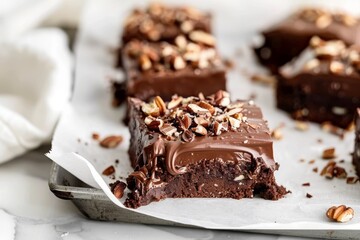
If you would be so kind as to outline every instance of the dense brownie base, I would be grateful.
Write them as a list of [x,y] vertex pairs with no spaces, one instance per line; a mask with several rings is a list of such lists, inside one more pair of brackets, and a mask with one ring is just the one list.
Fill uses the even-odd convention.
[[[330,91],[326,92],[326,89],[331,89],[331,85],[334,85],[331,79],[325,76],[316,77],[321,79],[326,86],[323,87],[325,93],[315,92],[307,93],[309,83],[300,80],[299,82],[303,82],[302,84],[294,85],[287,84],[285,80],[279,77],[276,89],[276,94],[277,106],[278,108],[290,113],[293,118],[299,120],[311,121],[313,122],[320,123],[329,122],[334,125],[346,129],[352,124],[356,107],[360,106],[360,99],[358,98],[339,95],[340,90],[334,90],[334,95]],[[303,76],[302,79],[309,78],[314,78],[314,76]]]
[[356,171],[359,177],[360,177],[360,109],[357,109],[356,114],[356,118],[355,123],[356,121],[355,136],[355,146],[353,156],[353,163],[356,169]]
[[125,203],[126,207],[136,208],[154,201],[158,201],[165,198],[231,198],[236,199],[247,198],[251,198],[257,195],[263,198],[271,200],[276,200],[283,197],[287,192],[285,188],[276,184],[273,171],[263,166],[259,169],[259,165],[258,160],[252,159],[250,164],[246,163],[245,165],[213,160],[205,160],[198,164],[188,166],[187,172],[183,174],[174,176],[170,174],[166,173],[160,177],[163,182],[162,186],[153,188],[148,190],[134,178],[130,177],[127,180],[129,189],[133,192],[128,194],[128,198]]
[[171,100],[171,97],[175,94],[185,97],[193,96],[197,96],[201,92],[206,96],[212,94],[221,89],[226,89],[226,78],[225,71],[220,70],[218,71],[211,71],[197,75],[193,73],[187,73],[183,75],[179,75],[175,76],[171,74],[166,75],[161,77],[154,77],[153,79],[135,80],[128,80],[127,91],[129,96],[138,98],[144,100],[148,100],[152,97],[157,96],[161,96],[165,101]]
[[127,97],[126,84],[125,82],[114,82],[116,81],[112,82],[113,101],[113,106],[115,107],[119,106],[126,101]]

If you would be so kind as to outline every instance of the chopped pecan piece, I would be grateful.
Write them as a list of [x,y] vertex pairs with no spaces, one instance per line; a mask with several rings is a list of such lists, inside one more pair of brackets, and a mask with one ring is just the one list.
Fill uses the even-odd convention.
[[207,134],[207,132],[206,128],[200,125],[195,126],[197,127],[192,128],[192,131],[200,135],[204,135],[203,136]]
[[114,148],[118,146],[123,140],[123,138],[124,137],[120,136],[112,135],[114,136],[109,136],[105,138],[100,142],[100,146],[106,148]]
[[322,158],[325,159],[332,159],[336,157],[335,152],[335,148],[331,147],[333,148],[328,148],[324,150],[323,149]]
[[103,175],[108,176],[113,175],[111,174],[115,173],[115,169],[114,166],[110,166],[106,168],[102,173]]
[[167,124],[163,124],[163,126],[159,128],[160,132],[166,136],[172,136],[176,131],[177,133],[177,131],[176,127],[175,127],[170,124],[166,123]]

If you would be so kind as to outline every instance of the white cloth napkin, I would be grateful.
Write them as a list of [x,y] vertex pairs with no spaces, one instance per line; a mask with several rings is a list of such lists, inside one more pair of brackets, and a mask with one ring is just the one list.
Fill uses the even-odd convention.
[[61,4],[61,0],[0,0],[0,33],[1,39],[7,38],[8,39],[13,38],[39,25],[43,21],[51,15],[58,9]]
[[4,162],[29,150],[37,147],[44,142],[49,140],[61,112],[67,104],[71,94],[72,64],[72,60],[68,45],[67,36],[60,30],[51,28],[34,30],[10,42],[0,41],[0,163]]

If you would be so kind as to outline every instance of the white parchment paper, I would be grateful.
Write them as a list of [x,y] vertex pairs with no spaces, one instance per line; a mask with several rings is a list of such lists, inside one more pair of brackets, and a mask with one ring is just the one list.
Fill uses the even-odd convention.
[[[275,158],[280,164],[280,170],[276,173],[277,181],[293,192],[280,201],[269,201],[258,198],[237,200],[229,199],[169,199],[133,210],[145,214],[180,223],[216,229],[356,229],[360,229],[360,184],[350,185],[339,179],[327,180],[311,170],[316,166],[321,170],[327,162],[321,159],[322,150],[328,147],[336,147],[338,158],[346,161],[340,165],[346,168],[350,176],[355,176],[350,154],[353,150],[354,132],[347,133],[343,142],[336,136],[323,132],[317,124],[311,124],[309,131],[303,132],[295,131],[294,123],[287,115],[275,108],[273,88],[252,83],[247,75],[241,74],[245,71],[252,73],[261,71],[254,61],[248,46],[251,41],[259,30],[279,20],[301,5],[308,3],[317,4],[325,3],[332,8],[339,6],[353,12],[360,11],[360,1],[287,1],[283,0],[269,1],[232,1],[200,0],[190,4],[212,11],[215,16],[215,30],[222,55],[236,59],[236,69],[228,73],[228,87],[233,99],[239,98],[243,99],[255,94],[256,98],[255,102],[262,108],[265,118],[269,120],[270,129],[282,123],[287,124],[283,130],[284,138],[274,143]],[[89,185],[102,188],[112,201],[120,207],[125,207],[112,194],[107,185],[113,180],[100,175],[103,170],[114,163],[114,159],[119,159],[120,163],[116,170],[116,175],[126,177],[131,170],[127,153],[129,142],[129,131],[121,122],[124,115],[124,107],[117,109],[111,107],[110,83],[107,76],[115,74],[113,67],[114,59],[112,51],[119,41],[119,35],[123,20],[134,5],[134,1],[124,1],[107,0],[103,1],[91,1],[85,10],[76,47],[76,77],[73,101],[62,117],[56,130],[52,145],[52,151],[47,155],[53,160]],[[351,206],[357,215],[350,223],[339,224],[328,221],[325,215],[326,210],[331,206],[342,204]],[[99,147],[99,143],[91,138],[92,132],[98,132],[102,136],[118,134],[124,136],[124,141],[117,149],[104,149]],[[306,182],[311,182],[310,188],[301,186]],[[311,199],[305,197],[306,193],[313,195]],[[137,6],[142,4],[146,1],[136,1]],[[307,163],[314,158],[315,164]],[[323,143],[318,143],[317,139],[322,139]],[[302,157],[306,162],[299,162]],[[182,3],[191,1],[177,1]]]

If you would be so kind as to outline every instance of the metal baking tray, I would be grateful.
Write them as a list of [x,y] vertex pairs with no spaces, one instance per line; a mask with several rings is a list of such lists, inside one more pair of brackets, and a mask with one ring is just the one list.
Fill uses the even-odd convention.
[[[50,174],[49,183],[49,187],[53,194],[59,198],[66,200],[71,200],[84,216],[90,219],[104,221],[114,221],[156,225],[160,225],[184,227],[190,227],[194,228],[195,226],[181,224],[149,216],[118,207],[110,201],[102,190],[91,187],[80,180],[55,163],[53,163]],[[307,237],[326,239],[360,239],[360,231],[340,230],[333,231],[333,230],[260,230],[249,230],[245,232],[252,232],[270,234]]]

